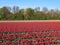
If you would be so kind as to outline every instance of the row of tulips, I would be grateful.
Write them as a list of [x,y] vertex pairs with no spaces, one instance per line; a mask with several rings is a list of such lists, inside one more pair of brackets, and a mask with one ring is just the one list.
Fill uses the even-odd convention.
[[[55,36],[55,33],[59,34],[60,32],[59,31],[51,30],[53,31],[48,30],[46,31],[34,32],[0,32],[0,45],[39,45],[52,44],[60,44],[60,36]],[[52,36],[49,35],[49,36],[46,35],[51,34]]]
[[60,22],[4,22],[0,23],[0,32],[27,32],[40,31],[50,30],[54,30],[59,31],[60,29]]
[[60,44],[60,27],[59,29],[60,25],[60,22],[31,22],[33,23],[29,22],[28,23],[26,22],[17,22],[19,23],[15,22],[13,23],[0,23],[0,45],[47,45],[47,44],[51,45],[52,43],[52,45],[56,44],[56,45]]

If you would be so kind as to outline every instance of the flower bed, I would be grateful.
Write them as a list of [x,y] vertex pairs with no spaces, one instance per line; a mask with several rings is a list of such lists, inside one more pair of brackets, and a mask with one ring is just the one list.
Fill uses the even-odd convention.
[[52,44],[60,44],[60,27],[59,29],[60,25],[60,22],[4,22],[0,23],[0,45],[39,45]]

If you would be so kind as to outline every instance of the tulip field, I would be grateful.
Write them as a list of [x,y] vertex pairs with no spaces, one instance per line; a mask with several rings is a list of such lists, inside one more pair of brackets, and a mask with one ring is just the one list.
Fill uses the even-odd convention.
[[0,45],[60,45],[60,22],[0,22]]

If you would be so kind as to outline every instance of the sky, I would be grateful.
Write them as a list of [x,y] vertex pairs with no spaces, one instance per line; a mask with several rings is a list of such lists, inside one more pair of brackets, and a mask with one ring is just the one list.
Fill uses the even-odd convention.
[[0,7],[7,6],[11,7],[15,6],[19,6],[21,8],[29,8],[27,7],[33,8],[40,7],[42,10],[43,7],[47,7],[49,9],[60,9],[60,0],[0,0]]

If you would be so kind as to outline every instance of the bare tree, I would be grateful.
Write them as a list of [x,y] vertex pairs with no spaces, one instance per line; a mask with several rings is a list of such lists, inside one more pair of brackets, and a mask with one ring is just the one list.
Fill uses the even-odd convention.
[[47,14],[48,12],[48,8],[44,7],[43,8],[42,10],[44,14]]
[[13,14],[20,12],[19,11],[19,7],[18,6],[14,6],[12,10]]

